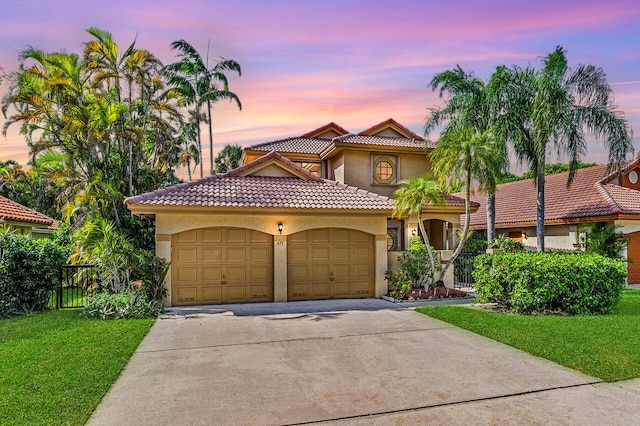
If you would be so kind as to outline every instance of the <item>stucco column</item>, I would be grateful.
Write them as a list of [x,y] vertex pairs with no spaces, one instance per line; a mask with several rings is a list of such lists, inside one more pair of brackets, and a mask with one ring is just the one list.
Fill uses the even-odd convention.
[[385,234],[375,236],[375,292],[374,296],[379,297],[387,293],[388,286],[384,276],[387,269],[387,235]]
[[[170,263],[171,261],[171,235],[165,234],[156,234],[156,256],[165,260]],[[167,290],[167,294],[163,300],[163,304],[166,306],[171,306],[171,279],[172,271],[170,267],[165,278],[165,287]]]
[[287,300],[287,235],[274,235],[274,302],[286,302]]

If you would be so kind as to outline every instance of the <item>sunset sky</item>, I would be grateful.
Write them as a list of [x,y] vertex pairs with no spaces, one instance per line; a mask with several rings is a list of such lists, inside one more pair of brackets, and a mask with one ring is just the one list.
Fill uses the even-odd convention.
[[[634,126],[636,151],[640,146],[640,0],[440,1],[273,0],[255,1],[131,1],[69,1],[3,0],[0,18],[0,65],[6,73],[16,69],[18,52],[29,45],[47,51],[65,50],[79,53],[90,38],[84,31],[92,25],[112,33],[123,50],[136,37],[138,47],[149,49],[166,64],[176,59],[169,43],[184,38],[204,54],[210,38],[212,56],[236,59],[242,66],[242,77],[231,77],[230,87],[241,99],[244,109],[240,112],[228,103],[216,104],[214,119],[214,151],[228,142],[244,145],[301,134],[332,121],[355,133],[391,117],[420,134],[429,108],[443,103],[427,86],[434,74],[459,65],[486,80],[498,64],[540,65],[539,59],[560,45],[566,49],[571,66],[586,63],[603,67],[614,90],[616,103]],[[0,160],[14,159],[25,164],[29,153],[17,127],[0,139]],[[603,162],[606,158],[601,144],[591,145],[587,161]],[[0,96],[6,92],[6,82],[0,88]]]

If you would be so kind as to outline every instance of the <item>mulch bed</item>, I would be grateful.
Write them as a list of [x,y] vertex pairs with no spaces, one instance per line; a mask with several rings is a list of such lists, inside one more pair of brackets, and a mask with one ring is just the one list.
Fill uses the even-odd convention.
[[413,289],[401,300],[406,301],[425,301],[429,300],[450,299],[465,298],[469,297],[467,292],[455,289],[444,287],[430,287],[425,291],[423,288],[419,289]]

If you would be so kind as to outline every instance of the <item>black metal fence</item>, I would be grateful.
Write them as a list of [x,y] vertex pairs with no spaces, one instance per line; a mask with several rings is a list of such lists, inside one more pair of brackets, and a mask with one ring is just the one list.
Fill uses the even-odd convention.
[[454,262],[454,288],[458,288],[473,287],[473,279],[472,275],[473,269],[473,262],[476,256],[481,253],[475,252],[461,252]]
[[76,265],[64,265],[60,271],[60,282],[56,294],[56,309],[69,308],[79,308],[84,306],[86,301],[87,296],[100,290],[101,283],[99,273],[95,265],[78,264]]

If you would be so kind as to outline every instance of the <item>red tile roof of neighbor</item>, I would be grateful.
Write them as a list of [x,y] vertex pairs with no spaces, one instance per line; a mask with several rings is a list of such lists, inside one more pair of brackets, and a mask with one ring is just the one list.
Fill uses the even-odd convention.
[[[275,152],[270,153],[225,174],[182,184],[129,198],[124,201],[128,204],[167,206],[274,208],[374,210],[392,210],[394,202],[391,198],[361,189],[318,177]],[[241,176],[246,172],[270,160],[274,160],[303,176],[309,180],[296,177],[254,176]],[[454,196],[447,196],[446,206],[457,206],[464,205],[464,200]]]
[[[546,176],[545,183],[545,221],[579,221],[583,218],[607,216],[621,214],[640,215],[640,191],[627,188],[605,182],[608,176],[606,164],[577,170],[571,186],[567,187],[568,172]],[[536,223],[537,207],[536,190],[531,179],[499,185],[496,192],[496,224]],[[478,227],[486,226],[486,195],[477,193],[471,198],[482,205],[471,217],[471,225]]]
[[10,221],[43,224],[51,226],[55,226],[57,222],[52,218],[22,205],[7,198],[0,195],[0,221]]

